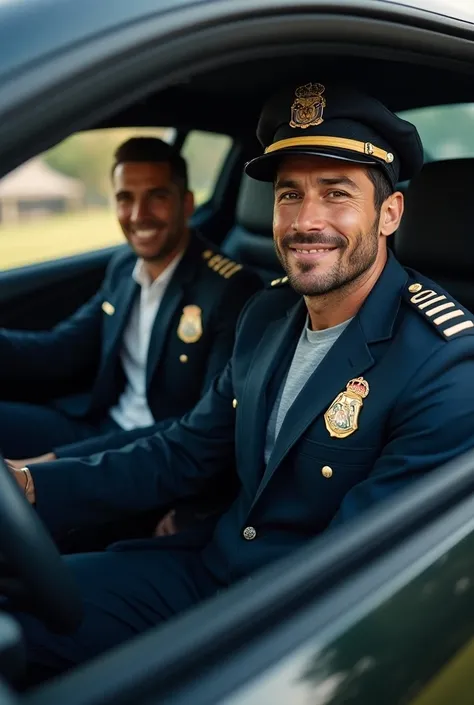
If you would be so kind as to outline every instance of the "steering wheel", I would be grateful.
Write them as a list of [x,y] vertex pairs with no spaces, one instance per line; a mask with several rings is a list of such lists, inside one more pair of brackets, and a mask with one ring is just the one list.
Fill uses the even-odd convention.
[[[57,632],[68,633],[79,627],[82,617],[82,604],[78,588],[61,557],[54,542],[33,508],[22,494],[18,484],[12,476],[2,456],[0,454],[0,552],[4,559],[0,577],[0,591],[8,597],[18,597],[18,580],[21,587],[21,598],[26,597],[35,614],[45,622],[49,628]],[[5,581],[1,577],[4,573],[4,566],[10,571]]]

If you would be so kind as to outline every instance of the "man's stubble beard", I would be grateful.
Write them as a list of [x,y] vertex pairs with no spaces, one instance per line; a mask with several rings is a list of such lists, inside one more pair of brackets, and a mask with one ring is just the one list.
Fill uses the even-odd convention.
[[[166,259],[171,253],[177,249],[179,243],[183,241],[186,228],[186,222],[184,216],[184,206],[183,206],[171,225],[167,223],[168,232],[165,240],[162,245],[161,249],[155,254],[147,256],[140,255],[144,261],[154,263],[159,263]],[[156,225],[160,228],[164,225],[161,221],[156,221]]]
[[[323,296],[345,288],[349,286],[371,268],[376,260],[378,252],[379,228],[379,215],[377,215],[374,223],[368,234],[360,233],[347,262],[343,261],[344,252],[348,248],[346,243],[344,249],[339,249],[340,255],[339,259],[327,273],[310,281],[302,281],[300,276],[313,271],[317,271],[318,267],[310,264],[298,266],[298,271],[296,272],[288,266],[285,256],[276,245],[276,253],[292,287],[299,294],[305,296]],[[296,234],[288,239],[293,244],[331,244],[326,240],[312,236]],[[289,252],[285,247],[284,253]],[[341,242],[340,237],[337,242]]]

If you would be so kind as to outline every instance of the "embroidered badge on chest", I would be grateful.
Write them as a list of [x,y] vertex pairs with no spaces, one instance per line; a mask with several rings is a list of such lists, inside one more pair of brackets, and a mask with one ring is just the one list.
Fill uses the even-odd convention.
[[369,384],[362,376],[349,381],[344,392],[340,392],[324,414],[325,424],[328,431],[331,437],[344,438],[355,432],[358,428],[358,419],[363,403],[363,399],[369,394]]
[[202,335],[202,311],[200,307],[196,305],[189,305],[184,307],[177,331],[178,336],[184,343],[194,343],[198,341]]

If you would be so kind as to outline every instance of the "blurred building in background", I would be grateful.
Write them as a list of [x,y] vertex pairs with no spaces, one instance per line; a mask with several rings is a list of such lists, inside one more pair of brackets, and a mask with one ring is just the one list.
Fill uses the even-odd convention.
[[52,168],[39,157],[27,162],[0,180],[0,221],[3,225],[33,218],[44,217],[57,213],[63,213],[80,210],[84,205],[85,187],[82,181],[64,175]]

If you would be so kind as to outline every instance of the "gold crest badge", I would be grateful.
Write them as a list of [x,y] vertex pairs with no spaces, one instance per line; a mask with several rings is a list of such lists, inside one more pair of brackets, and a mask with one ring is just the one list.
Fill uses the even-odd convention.
[[184,343],[194,343],[198,341],[202,335],[202,311],[200,307],[196,305],[189,305],[184,307],[177,331],[178,336]]
[[332,403],[324,415],[325,423],[327,429],[331,437],[344,438],[355,432],[358,428],[358,419],[363,403],[363,399],[369,394],[369,384],[362,376],[349,381],[346,386],[346,390],[340,393]]
[[317,126],[323,122],[323,112],[326,105],[326,100],[322,95],[326,88],[321,83],[309,83],[299,87],[295,91],[295,98],[291,108],[291,118],[289,124],[292,128],[300,128],[305,129],[311,126]]

